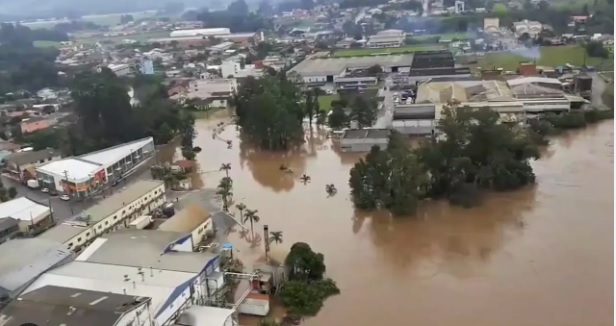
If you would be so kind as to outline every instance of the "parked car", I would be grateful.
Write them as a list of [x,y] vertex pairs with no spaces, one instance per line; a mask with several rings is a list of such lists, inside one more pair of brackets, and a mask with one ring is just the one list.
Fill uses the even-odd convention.
[[43,188],[40,190],[44,193],[49,193],[49,189],[47,188]]
[[60,199],[64,201],[69,201],[71,199],[70,196],[69,196],[65,194],[63,195],[62,196],[61,194]]
[[49,193],[50,196],[58,196],[58,192],[54,190],[50,190]]

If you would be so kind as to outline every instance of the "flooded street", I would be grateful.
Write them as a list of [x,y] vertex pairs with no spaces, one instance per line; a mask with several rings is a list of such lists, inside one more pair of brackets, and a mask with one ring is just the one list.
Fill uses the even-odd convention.
[[[212,134],[217,123],[229,120],[221,119],[197,120],[195,145],[204,149],[197,156],[205,187],[215,187],[225,173],[218,171],[222,163],[230,163],[235,202],[243,202],[251,209],[257,209],[261,222],[254,228],[260,235],[263,224],[268,224],[271,231],[283,230],[284,246],[288,247],[296,241],[306,242],[325,255],[328,275],[338,283],[342,295],[329,298],[318,316],[303,323],[309,326],[349,325],[358,326],[390,325],[447,326],[455,325],[482,326],[600,326],[613,324],[613,122],[609,121],[556,139],[541,161],[533,163],[539,184],[532,189],[488,196],[480,207],[472,209],[453,208],[440,201],[424,205],[416,218],[392,218],[355,212],[349,197],[349,171],[358,155],[340,156],[323,133],[315,132],[306,149],[285,155],[256,151],[240,144],[235,126],[229,126],[215,139]],[[262,247],[252,248],[237,232],[230,235],[230,241],[236,245],[238,254],[247,265],[262,254]],[[328,199],[325,186],[334,183],[339,193]],[[306,185],[299,180],[303,172],[312,178]],[[281,172],[279,167],[284,163],[293,173]],[[226,140],[232,140],[233,147],[228,150]]]

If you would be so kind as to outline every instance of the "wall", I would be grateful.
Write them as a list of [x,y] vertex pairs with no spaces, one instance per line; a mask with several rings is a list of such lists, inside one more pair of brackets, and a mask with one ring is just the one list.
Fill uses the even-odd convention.
[[303,77],[304,84],[305,83],[309,83],[322,82],[326,82],[327,80],[327,76],[311,76],[309,77]]
[[158,325],[164,326],[169,325],[173,325],[175,321],[170,319],[177,313],[181,312],[189,302],[191,298],[190,288],[188,285],[173,301],[170,305],[165,308],[165,310],[158,312],[154,313],[159,315],[155,319]]
[[90,227],[85,229],[78,235],[66,242],[73,250],[77,249],[93,240],[102,234],[111,231],[128,227],[129,223],[136,218],[149,212],[162,205],[166,201],[165,188],[163,184],[153,189],[131,203],[127,203],[124,207]]
[[383,150],[387,149],[388,139],[384,138],[382,139],[378,138],[362,139],[348,139],[342,138],[340,141],[340,145],[341,151],[346,152],[369,152],[374,145],[379,146]]
[[201,241],[205,235],[207,231],[213,232],[213,225],[212,220],[213,219],[209,218],[192,231],[191,235],[193,246],[197,246]]
[[151,301],[149,301],[144,304],[133,310],[127,313],[123,316],[117,322],[114,326],[151,326],[154,319],[154,317],[151,312]]

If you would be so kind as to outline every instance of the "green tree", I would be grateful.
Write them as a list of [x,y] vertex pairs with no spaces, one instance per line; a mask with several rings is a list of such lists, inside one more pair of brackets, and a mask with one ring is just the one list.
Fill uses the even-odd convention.
[[271,231],[270,233],[270,237],[269,239],[270,243],[275,243],[279,244],[283,242],[283,235],[282,231]]
[[351,120],[357,121],[360,128],[368,127],[372,126],[375,122],[377,118],[377,106],[376,102],[367,100],[361,96],[356,96],[351,105],[351,112],[350,116]]
[[338,105],[334,105],[332,110],[328,117],[328,126],[335,130],[339,130],[348,127],[349,119],[342,106]]
[[193,151],[189,149],[182,149],[182,157],[183,155],[184,159],[194,161],[196,157],[196,153]]
[[289,280],[296,280],[305,281],[314,280],[322,280],[325,272],[324,256],[320,253],[315,253],[307,243],[298,242],[293,244],[285,261],[285,265],[289,268]]
[[321,308],[325,299],[330,296],[341,293],[332,279],[326,279],[311,282],[295,281],[290,281],[284,284],[280,292],[280,299],[283,304],[289,311],[292,315],[299,316],[315,316]]
[[292,83],[284,79],[268,76],[257,80],[250,77],[243,83],[238,92],[234,97],[238,124],[241,128],[241,132],[260,147],[264,149],[279,150],[285,150],[303,141],[303,131],[302,122],[304,114],[301,91]]
[[10,199],[14,199],[17,196],[18,192],[16,188],[14,187],[10,187],[8,190],[8,196]]
[[244,219],[244,211],[245,211],[247,207],[246,205],[242,203],[238,203],[236,206],[236,208],[239,212],[240,216],[240,221],[243,221]]

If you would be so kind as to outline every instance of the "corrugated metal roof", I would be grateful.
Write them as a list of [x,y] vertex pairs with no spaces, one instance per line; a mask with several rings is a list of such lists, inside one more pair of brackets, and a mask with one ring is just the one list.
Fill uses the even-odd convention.
[[10,291],[14,291],[66,259],[68,261],[73,254],[66,246],[52,241],[35,238],[30,239],[17,239],[8,241],[0,245],[0,280],[0,286],[6,290]]

